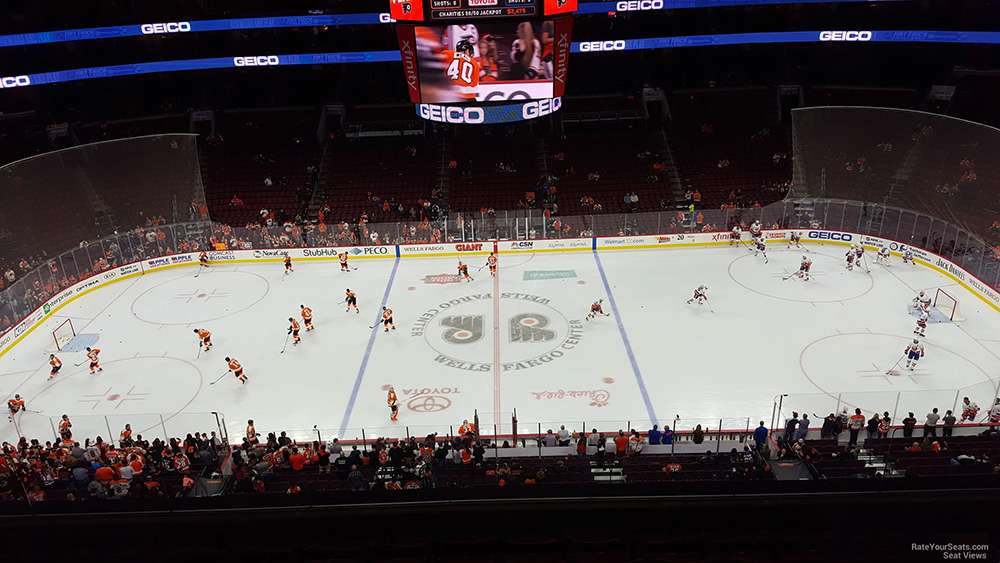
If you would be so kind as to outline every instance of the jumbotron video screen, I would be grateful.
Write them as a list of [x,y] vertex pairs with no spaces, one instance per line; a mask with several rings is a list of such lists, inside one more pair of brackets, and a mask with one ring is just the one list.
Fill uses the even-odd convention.
[[436,26],[417,26],[414,30],[415,34],[421,103],[484,102],[494,101],[546,99],[554,97],[555,64],[557,47],[556,21],[507,20],[503,21]]

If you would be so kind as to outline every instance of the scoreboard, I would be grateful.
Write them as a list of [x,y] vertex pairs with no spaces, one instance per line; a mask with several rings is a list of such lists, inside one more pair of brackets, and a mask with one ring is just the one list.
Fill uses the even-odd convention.
[[499,18],[508,17],[531,18],[539,16],[537,0],[430,0],[430,17],[431,21],[460,20],[465,20],[483,18]]
[[424,23],[437,22],[471,21],[483,19],[524,18],[528,19],[571,14],[578,10],[578,0],[390,0],[390,14],[394,20],[405,22],[420,22]]

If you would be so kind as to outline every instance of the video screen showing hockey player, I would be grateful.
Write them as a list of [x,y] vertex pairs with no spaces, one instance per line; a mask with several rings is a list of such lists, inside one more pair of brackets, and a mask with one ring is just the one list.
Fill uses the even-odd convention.
[[482,24],[464,24],[428,27],[417,27],[415,31],[422,103],[480,102],[552,98],[553,92],[553,54],[554,22],[511,21]]

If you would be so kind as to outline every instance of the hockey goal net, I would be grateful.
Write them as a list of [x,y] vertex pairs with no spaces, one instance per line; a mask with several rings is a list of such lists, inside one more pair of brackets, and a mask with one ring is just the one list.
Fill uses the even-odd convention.
[[76,335],[73,325],[70,319],[67,318],[61,323],[52,332],[53,341],[55,346],[55,350],[62,350]]
[[960,313],[959,302],[953,295],[942,289],[938,288],[935,293],[933,303],[933,307],[938,311],[947,317],[950,321],[955,322],[963,320]]

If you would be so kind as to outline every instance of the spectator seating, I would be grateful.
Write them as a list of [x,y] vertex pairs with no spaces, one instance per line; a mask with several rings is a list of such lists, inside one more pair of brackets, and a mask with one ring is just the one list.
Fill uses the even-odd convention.
[[340,140],[330,145],[324,165],[324,175],[326,203],[330,205],[332,216],[325,221],[356,221],[361,213],[368,212],[372,222],[396,220],[399,216],[395,212],[384,214],[373,206],[370,197],[375,196],[382,200],[400,202],[408,212],[409,207],[416,207],[418,199],[430,199],[435,171],[439,164],[439,156],[434,145],[422,136],[404,137],[365,137]]
[[[764,88],[677,93],[669,97],[672,117],[670,140],[681,175],[688,189],[700,191],[702,198],[702,207],[711,209],[730,202],[746,208],[756,203],[765,205],[783,197],[791,174],[790,130],[767,119],[772,91]],[[774,157],[777,153],[785,155],[776,162]]]
[[[260,220],[259,210],[264,209],[275,212],[279,220],[293,217],[302,211],[312,193],[313,179],[306,168],[319,165],[320,150],[316,138],[317,121],[316,112],[311,108],[292,108],[270,111],[234,111],[217,114],[217,138],[203,140],[207,162],[206,198],[212,220],[238,226]],[[234,194],[242,200],[243,206],[230,205]],[[270,186],[264,182],[268,177],[271,182]]]
[[[866,448],[883,455],[887,460],[892,462],[897,470],[904,470],[907,477],[953,476],[991,475],[995,474],[996,460],[1000,459],[1000,441],[997,434],[986,436],[972,436],[932,437],[931,441],[936,440],[944,447],[940,452],[922,451],[913,453],[905,450],[914,442],[923,443],[924,437],[904,438],[897,434],[893,439],[868,440],[865,444]],[[958,456],[969,456],[976,459],[959,460]],[[915,434],[922,434],[919,430]]]
[[492,127],[487,130],[456,130],[452,145],[452,157],[456,163],[450,193],[452,210],[470,212],[492,207],[497,210],[512,210],[518,208],[525,192],[533,190],[540,172],[536,165],[536,142],[527,125],[505,127]]
[[660,200],[669,196],[666,172],[660,172],[654,181],[653,165],[658,162],[657,153],[660,140],[658,132],[646,130],[641,124],[600,123],[566,124],[568,130],[562,140],[554,142],[550,151],[551,155],[563,155],[563,160],[553,159],[550,166],[557,178],[559,211],[561,215],[589,214],[593,209],[580,203],[582,197],[589,196],[602,206],[604,212],[619,213],[630,211],[623,205],[623,196],[633,191],[639,198],[637,211],[658,210]]

